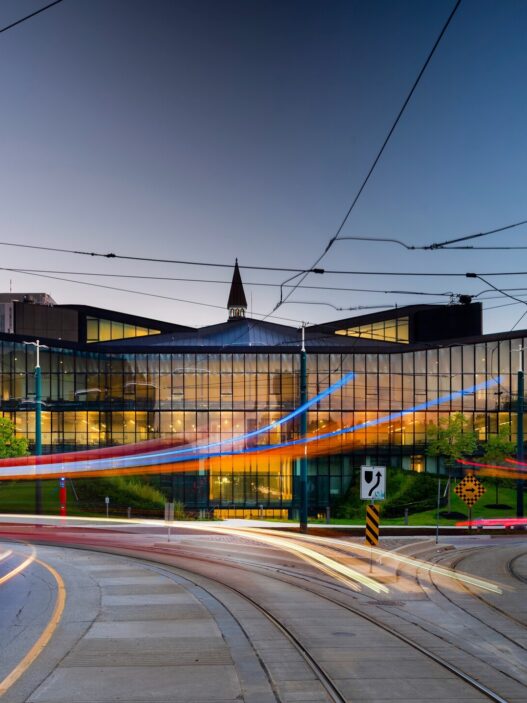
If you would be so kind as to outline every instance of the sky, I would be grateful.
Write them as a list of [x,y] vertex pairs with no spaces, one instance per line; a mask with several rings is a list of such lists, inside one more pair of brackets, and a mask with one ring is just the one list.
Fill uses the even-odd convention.
[[[269,314],[281,298],[278,285],[292,274],[244,269],[243,265],[310,268],[337,230],[424,61],[452,9],[454,0],[206,0],[67,0],[0,35],[0,241],[144,257],[228,264],[239,261],[251,313]],[[525,90],[527,5],[523,0],[463,0],[369,182],[342,231],[342,236],[385,237],[422,245],[492,229],[527,218],[527,94]],[[193,326],[224,322],[232,269],[103,259],[0,245],[0,267],[43,271],[40,276],[0,270],[0,291],[46,291],[60,304],[89,304]],[[298,288],[270,320],[295,325],[333,320],[389,306],[450,300],[448,296],[421,296],[416,293],[479,293],[489,288],[483,282],[459,277],[432,277],[429,273],[486,273],[527,271],[526,251],[409,251],[392,243],[339,241],[320,263],[321,267],[362,273],[310,275],[302,285],[405,291],[413,294]],[[527,306],[494,293],[484,304],[484,332],[527,328]],[[0,9],[1,28],[46,4],[45,0],[3,0]],[[479,240],[474,244],[527,246],[527,225]],[[487,277],[498,288],[527,288],[527,275]],[[156,297],[83,285],[81,281],[147,293]],[[428,274],[416,277],[377,275],[381,272]],[[162,276],[180,280],[148,280],[138,276]],[[115,274],[111,278],[80,274]]]

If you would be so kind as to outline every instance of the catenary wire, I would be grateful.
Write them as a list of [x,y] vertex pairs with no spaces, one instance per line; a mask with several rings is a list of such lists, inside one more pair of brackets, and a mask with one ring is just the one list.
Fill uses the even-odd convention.
[[[180,302],[224,310],[224,306],[178,298],[169,296],[105,285],[82,281],[77,281],[60,277],[28,272],[21,269],[16,269],[15,271],[26,275],[35,276],[72,283],[117,291],[130,293]],[[338,308],[328,303],[329,306],[341,311],[350,311],[363,310],[377,308],[386,308],[386,305],[366,306],[358,306]],[[302,324],[300,320],[292,318],[273,316],[277,319]],[[317,304],[324,305],[327,304],[316,301],[310,301],[305,304]],[[259,316],[264,316],[263,313],[252,312],[252,314]],[[248,333],[245,329],[241,337]],[[398,308],[398,304],[394,304],[393,308]],[[1,266],[0,270],[5,270]],[[233,344],[232,340],[229,344]]]
[[401,240],[393,238],[368,237],[362,236],[351,236],[339,237],[340,241],[348,240],[398,244],[408,250],[422,250],[435,251],[452,249],[453,250],[463,250],[486,249],[492,250],[515,249],[527,249],[527,246],[507,246],[485,247],[461,246],[462,247],[449,246],[450,244],[481,237],[519,227],[527,224],[527,220],[523,220],[518,222],[510,224],[497,228],[482,232],[453,239],[438,243],[433,243],[429,245],[411,245]]
[[[349,270],[313,268],[307,269],[250,265],[239,264],[239,269],[247,269],[269,271],[294,272],[301,274],[315,273],[331,275],[350,275],[385,276],[458,277],[466,277],[467,273],[457,272],[420,272],[412,271],[408,272]],[[63,249],[59,248],[4,242],[0,242],[0,246],[4,245],[65,253],[82,254],[101,257],[142,261],[211,267],[233,268],[233,264],[222,264],[211,262],[205,262],[137,257],[112,254],[102,254]],[[527,275],[527,271],[500,271],[498,272],[483,272],[477,275],[488,276],[500,276]],[[10,269],[16,271],[21,271],[24,269]],[[291,286],[296,289],[298,285]],[[283,283],[278,285],[285,286]]]
[[[22,269],[5,269],[0,266],[0,270],[7,270],[14,271],[26,275],[55,280],[82,285],[123,292],[152,297],[178,302],[191,304],[225,310],[225,306],[184,299],[177,298],[160,294],[151,293],[107,285],[84,281],[79,281],[56,276],[27,272]],[[300,323],[301,321],[296,319],[274,316],[275,318],[291,322]],[[262,316],[265,314],[253,312],[254,315]]]
[[54,0],[54,1],[31,13],[1,28],[0,29],[0,33],[3,33],[19,25],[29,19],[60,3],[64,0]]
[[[224,310],[223,306],[207,303],[157,294],[111,286],[83,281],[77,281],[56,276],[42,274],[35,270],[31,270],[0,267],[0,270],[62,281],[69,283],[73,283],[123,292],[129,292],[134,294],[170,300]],[[340,311],[350,311],[380,308],[386,308],[386,305],[377,305],[371,306],[361,305],[349,307],[338,307],[329,303],[320,301],[287,301],[287,303],[300,303],[308,305],[326,305]],[[342,289],[355,291],[400,294],[408,294],[437,296],[446,295],[452,296],[455,294],[437,293],[421,293],[413,291],[388,291],[368,289]],[[303,322],[297,319],[272,315],[273,318],[300,324],[310,324],[305,321]],[[271,316],[268,314],[253,312],[252,314],[265,318]],[[499,296],[482,298],[482,301],[497,299]],[[527,302],[507,295],[519,303],[527,304]],[[401,307],[396,303],[387,307],[396,309]],[[476,297],[488,291],[483,291],[471,297]],[[495,287],[491,288],[501,293],[503,291]],[[520,288],[510,290],[526,290]],[[245,330],[241,336],[247,333]],[[185,280],[196,280],[194,279],[182,279]],[[229,283],[219,281],[219,283]],[[168,279],[171,280],[180,280],[178,279]]]
[[[113,278],[122,278],[144,280],[169,281],[230,285],[231,281],[227,280],[188,278],[165,276],[93,272],[47,269],[25,269],[3,267],[1,270],[17,273],[27,273],[56,274],[72,276],[87,276]],[[299,289],[351,292],[357,292],[402,295],[409,295],[435,297],[458,297],[462,294],[451,291],[435,292],[427,291],[378,289],[330,286],[301,285]],[[280,287],[280,283],[275,283],[251,281],[245,281],[244,286]],[[470,293],[471,297],[475,298],[495,290],[495,288],[481,290],[479,293]],[[510,292],[519,291],[527,291],[527,287],[505,288],[499,290]],[[488,297],[481,300],[497,299],[495,297]]]
[[527,302],[523,300],[512,295],[504,290],[497,287],[487,280],[482,276],[478,274],[471,273],[466,275],[469,278],[476,278],[480,280],[494,290],[504,296],[516,301],[527,305]]
[[[415,91],[446,31],[460,5],[461,0],[457,0],[453,8],[430,51],[400,109],[371,166],[337,230],[311,268],[316,268],[320,262],[326,255],[340,235],[350,215],[358,201],[377,165],[399,122],[412,98]],[[302,284],[309,272],[305,272],[297,283]],[[283,302],[281,298],[274,308],[272,312],[276,311]],[[286,296],[286,300],[293,294],[296,288],[294,287]]]
[[[114,259],[159,263],[168,263],[173,264],[233,269],[232,263],[221,263],[168,259],[116,254],[112,252],[106,253],[85,251],[39,245],[22,244],[15,242],[0,242],[0,246],[5,246],[36,250],[87,256],[99,258]],[[240,264],[238,268],[256,270],[304,273],[306,269],[264,266],[258,265],[244,265]],[[325,273],[321,270],[312,272],[319,273]]]
[[[94,272],[87,272],[47,269],[30,269],[10,268],[4,267],[0,270],[15,272],[54,274],[74,276],[88,276],[112,278],[128,278],[142,280],[171,281],[228,285],[232,284],[230,280],[186,278],[167,276],[159,276]],[[447,292],[436,292],[397,290],[390,290],[355,288],[334,286],[317,286],[306,285],[298,287],[302,289],[375,293],[426,296],[449,297],[457,295],[451,291]],[[280,283],[245,281],[244,286],[280,287]]]

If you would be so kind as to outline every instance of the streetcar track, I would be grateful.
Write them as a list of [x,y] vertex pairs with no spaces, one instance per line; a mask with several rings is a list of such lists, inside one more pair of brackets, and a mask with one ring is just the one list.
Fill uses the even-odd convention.
[[[346,698],[332,679],[317,662],[292,631],[284,625],[267,609],[252,598],[233,586],[226,584],[218,579],[201,576],[201,577],[212,581],[232,591],[249,603],[272,623],[293,645],[297,651],[307,663],[317,678],[322,684],[335,703],[348,703]],[[226,609],[238,625],[254,648],[249,634],[239,619],[228,606],[204,586],[186,577],[181,577],[206,592]],[[279,692],[275,691],[275,683],[264,660],[258,654],[255,649],[257,656],[265,670],[270,683],[276,696],[280,698]],[[155,566],[148,564],[148,568],[158,573],[164,574],[173,580],[173,576],[170,572],[170,568]],[[179,567],[171,567],[189,574],[196,575]]]
[[527,583],[527,578],[522,575],[517,573],[514,569],[513,564],[519,559],[526,556],[527,552],[522,554],[517,555],[513,558],[507,562],[507,569],[511,576],[522,583]]
[[[305,585],[315,580],[304,573],[301,577],[295,573],[284,579],[285,572],[282,568],[268,565],[254,564],[259,569],[274,571],[274,577],[288,584],[306,591],[353,614],[395,637],[433,661],[463,681],[495,703],[509,703],[506,699],[472,676],[466,673],[450,662],[419,644],[389,625],[356,607],[342,602]],[[157,568],[163,569],[152,555],[155,554],[201,562],[217,567],[217,560],[193,554],[178,554],[172,549],[157,546],[149,548],[145,555],[141,554],[145,547],[129,547],[106,545],[65,545],[57,542],[58,547],[73,548],[83,550],[116,554],[152,564]],[[232,586],[214,577],[201,575],[186,569],[187,572],[204,578],[232,591],[252,604],[269,620],[282,630],[288,631],[275,617],[272,613],[245,594]],[[412,625],[428,635],[432,635],[464,654],[467,654],[488,668],[488,663],[437,633],[428,629],[421,624],[405,617],[403,613],[397,614],[401,620]],[[321,579],[317,579],[319,587],[334,590],[341,595],[357,599],[352,590],[332,587]],[[393,614],[393,611],[384,610],[382,600],[362,594],[371,604],[378,605],[383,612]],[[243,565],[238,561],[231,560],[230,567],[243,571],[252,571]],[[331,687],[331,678],[327,676],[311,656],[312,663],[320,670],[320,676],[328,678]],[[497,668],[500,673],[516,683],[525,684]],[[347,701],[338,690],[331,695],[337,695],[336,701]],[[165,563],[166,567],[186,571],[181,567]],[[291,583],[290,579],[306,581],[301,586],[297,583]],[[293,633],[289,633],[309,655],[307,651]],[[221,603],[239,624],[238,620],[225,604]],[[48,547],[53,543],[46,541]],[[138,551],[142,556],[137,556]],[[240,625],[245,634],[245,629]]]
[[[467,609],[458,603],[445,593],[432,578],[433,574],[429,574],[430,580],[436,590],[453,605],[501,636],[508,640],[516,646],[527,651],[527,647],[511,637],[507,635],[491,625],[485,620]],[[495,611],[515,624],[524,629],[526,624],[507,611],[488,601],[486,598],[472,590],[468,585],[463,583],[462,586],[470,595],[478,600],[490,609]],[[461,555],[451,563],[454,569],[463,561],[473,555],[473,550],[470,553]]]
[[[496,703],[509,703],[502,696],[440,656],[412,640],[394,628],[350,605],[343,603],[304,585],[300,586],[282,578],[284,582],[305,590],[320,598],[354,614],[390,634],[435,662],[452,674],[456,676],[485,696]],[[210,576],[203,577],[235,592],[247,600],[253,600],[242,592],[218,579]],[[436,633],[426,629],[421,625],[402,617],[403,622],[409,622],[427,634],[432,634],[451,646],[453,644]],[[149,549],[148,554],[156,553],[178,558],[173,551],[157,547]],[[217,566],[217,561],[192,555],[184,558]],[[141,551],[141,548],[135,548],[119,547],[119,553]],[[147,556],[136,557],[131,556],[136,559],[157,564],[156,560]],[[106,547],[96,547],[95,550],[114,554]],[[231,568],[247,571],[245,567],[234,564]],[[500,671],[504,675],[517,683],[523,684],[507,674]],[[461,652],[474,656],[458,646],[454,645]],[[488,667],[488,663],[474,657],[481,663]],[[376,604],[376,598],[369,597],[371,602]],[[270,620],[275,617],[267,611],[270,616]],[[267,610],[258,604],[259,609]],[[174,565],[175,569],[182,568]],[[84,549],[80,545],[78,549]],[[341,699],[347,701],[346,697]],[[378,604],[382,606],[382,602]]]

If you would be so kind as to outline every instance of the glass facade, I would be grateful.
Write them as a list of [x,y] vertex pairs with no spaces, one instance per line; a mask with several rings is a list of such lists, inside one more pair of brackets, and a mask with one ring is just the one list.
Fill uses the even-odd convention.
[[[43,451],[47,453],[118,445],[156,438],[170,438],[177,442],[227,439],[268,425],[299,406],[299,354],[251,352],[207,353],[104,353],[52,347],[41,352],[43,407]],[[527,339],[514,339],[386,353],[308,353],[308,395],[311,397],[353,370],[355,379],[308,411],[308,432],[324,432],[384,417],[391,413],[425,403],[500,375],[499,385],[361,431],[338,453],[309,459],[309,495],[312,508],[324,508],[347,490],[354,469],[366,460],[421,471],[436,471],[436,460],[426,455],[426,427],[452,412],[462,411],[482,440],[505,425],[516,436],[515,392],[520,350],[527,347]],[[225,457],[214,459],[192,472],[174,477],[176,497],[192,507],[288,509],[295,506],[297,465],[293,458],[253,456],[242,458]],[[6,340],[0,342],[0,412],[15,421],[17,433],[34,441],[34,347]],[[294,421],[247,440],[247,447],[270,444],[298,437],[299,425]]]

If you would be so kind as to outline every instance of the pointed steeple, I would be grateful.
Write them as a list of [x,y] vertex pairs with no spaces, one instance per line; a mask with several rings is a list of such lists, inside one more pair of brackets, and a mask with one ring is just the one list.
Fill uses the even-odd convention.
[[229,312],[229,319],[235,319],[244,318],[247,307],[247,302],[239,269],[237,257],[236,258],[230,292],[227,305]]

